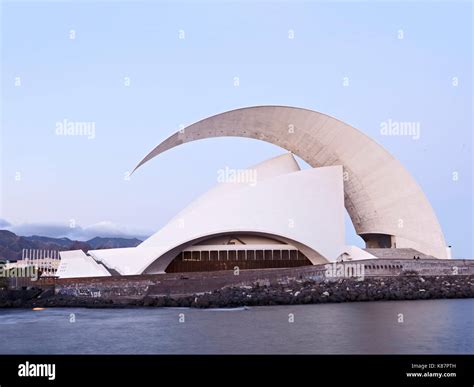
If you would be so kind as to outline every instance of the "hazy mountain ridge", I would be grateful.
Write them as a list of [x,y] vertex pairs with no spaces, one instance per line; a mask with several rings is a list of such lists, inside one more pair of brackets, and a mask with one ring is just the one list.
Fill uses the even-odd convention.
[[21,259],[22,251],[24,249],[58,250],[62,251],[69,250],[76,250],[81,249],[85,251],[93,249],[134,247],[143,242],[137,238],[109,237],[96,237],[84,242],[82,241],[72,240],[68,238],[55,238],[35,235],[26,237],[16,235],[15,233],[5,230],[0,230],[0,259],[11,261]]

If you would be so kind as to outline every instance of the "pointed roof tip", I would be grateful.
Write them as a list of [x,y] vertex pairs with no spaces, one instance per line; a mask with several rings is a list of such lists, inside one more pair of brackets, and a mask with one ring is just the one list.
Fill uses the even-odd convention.
[[301,170],[299,165],[291,153],[292,152],[286,152],[270,158],[253,165],[248,169],[253,169],[258,170],[259,178],[266,179],[270,177],[276,176],[288,173],[296,172]]
[[148,161],[148,156],[144,158],[134,167],[134,168],[130,174],[130,176],[139,168],[145,163]]
[[130,176],[132,176],[137,169],[139,168],[140,164],[139,164],[136,166],[135,167],[131,172],[129,175]]
[[288,158],[295,163],[299,170],[301,170],[301,168],[296,158],[294,153],[290,151],[287,152],[277,157],[282,157]]

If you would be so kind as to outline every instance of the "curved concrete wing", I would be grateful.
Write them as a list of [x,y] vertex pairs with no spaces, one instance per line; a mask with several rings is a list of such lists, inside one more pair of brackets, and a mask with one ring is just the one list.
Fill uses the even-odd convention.
[[[152,158],[169,149],[184,143],[207,138],[225,136],[246,137],[266,141],[288,150],[299,156],[313,167],[340,165],[344,166],[344,181],[345,205],[354,225],[356,231],[366,242],[368,247],[409,247],[438,258],[447,258],[445,241],[441,228],[430,204],[420,187],[406,169],[380,145],[358,130],[332,117],[307,109],[279,106],[259,106],[234,110],[216,115],[193,124],[167,138],[150,152],[138,165],[136,169]],[[387,242],[390,246],[381,246]]]

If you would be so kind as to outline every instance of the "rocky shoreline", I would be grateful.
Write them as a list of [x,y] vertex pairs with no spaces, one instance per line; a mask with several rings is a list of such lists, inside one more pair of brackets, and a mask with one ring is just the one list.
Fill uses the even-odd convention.
[[412,276],[382,277],[373,277],[362,280],[351,278],[344,278],[321,281],[307,280],[295,280],[279,284],[225,287],[208,293],[176,296],[146,296],[139,299],[112,299],[66,296],[56,295],[52,289],[44,290],[36,288],[25,290],[0,290],[0,308],[71,307],[106,308],[141,307],[184,307],[207,308],[226,308],[252,306],[307,304],[401,300],[415,300],[461,298],[474,298],[474,275],[465,276],[456,275],[447,276],[425,277],[414,275]]

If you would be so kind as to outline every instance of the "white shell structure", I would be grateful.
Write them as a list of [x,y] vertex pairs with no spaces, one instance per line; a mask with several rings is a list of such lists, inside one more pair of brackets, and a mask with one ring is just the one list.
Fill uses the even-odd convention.
[[[184,143],[214,137],[246,137],[265,141],[279,146],[300,157],[313,167],[340,165],[344,170],[344,183],[345,205],[357,233],[366,241],[367,247],[413,248],[425,254],[438,258],[447,258],[446,246],[443,234],[433,209],[419,185],[401,163],[397,160],[380,145],[360,131],[343,122],[324,114],[306,109],[282,106],[256,106],[229,111],[202,120],[187,127],[172,135],[155,147],[138,165],[136,169],[152,158],[167,150]],[[313,208],[307,208],[308,213],[312,212]],[[381,241],[389,245],[380,245]]]
[[179,252],[196,243],[213,237],[238,233],[269,237],[278,241],[297,247],[314,264],[335,261],[344,248],[344,212],[342,166],[337,166],[300,170],[292,154],[287,153],[248,169],[249,175],[256,177],[246,180],[223,182],[200,197],[178,214],[160,230],[135,248],[97,250],[89,251],[89,254],[109,268],[123,275],[150,273],[163,273]]
[[[245,170],[224,171],[221,182],[183,209],[160,230],[136,247],[98,250],[90,250],[86,256],[82,251],[60,252],[62,261],[58,271],[59,278],[118,275],[131,275],[163,273],[178,255],[185,252],[193,253],[208,248],[246,251],[252,248],[264,249],[270,245],[279,250],[298,251],[312,264],[377,258],[368,251],[345,245],[344,214],[347,209],[357,233],[365,240],[368,250],[409,248],[431,257],[447,258],[443,233],[432,208],[422,190],[407,170],[381,146],[358,130],[332,117],[306,109],[277,106],[259,106],[239,109],[216,115],[193,124],[166,139],[152,150],[138,165],[136,169],[162,152],[184,143],[206,138],[226,136],[247,137],[267,141],[290,151]],[[224,238],[245,238],[245,243],[237,248],[225,243]],[[300,155],[312,168],[301,170],[292,154]]]

